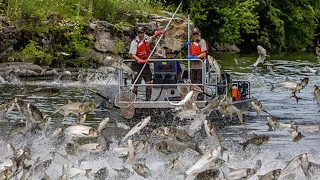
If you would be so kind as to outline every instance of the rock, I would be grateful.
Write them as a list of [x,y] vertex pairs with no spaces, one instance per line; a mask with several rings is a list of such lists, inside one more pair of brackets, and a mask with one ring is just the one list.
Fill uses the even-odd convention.
[[10,56],[13,49],[12,46],[17,43],[18,39],[19,39],[21,34],[19,30],[18,30],[13,26],[4,26],[0,28],[0,62],[3,62]]

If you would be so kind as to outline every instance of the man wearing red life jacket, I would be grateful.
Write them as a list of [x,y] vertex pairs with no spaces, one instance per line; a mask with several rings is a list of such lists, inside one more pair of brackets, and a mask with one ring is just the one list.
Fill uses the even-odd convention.
[[[150,43],[157,38],[157,37],[165,32],[164,30],[155,31],[154,35],[151,37],[145,34],[145,28],[143,27],[138,27],[137,30],[137,34],[136,38],[132,40],[129,53],[135,61],[137,62],[132,65],[133,70],[139,73],[144,65],[145,63],[146,65],[143,70],[136,83],[140,85],[142,78],[143,78],[147,85],[152,83],[152,73],[150,69],[149,62],[149,57],[151,52]],[[146,86],[146,100],[150,100],[151,96],[151,90],[152,90],[151,86]],[[136,85],[132,91],[133,93],[137,94],[137,88]]]
[[191,82],[199,84],[202,83],[202,64],[205,63],[205,59],[207,58],[208,50],[207,44],[205,40],[200,37],[200,30],[196,27],[192,29],[193,38],[193,42],[191,43],[190,44],[190,55],[186,58],[191,59],[200,59],[204,62],[201,63],[200,61],[193,61],[191,65]]

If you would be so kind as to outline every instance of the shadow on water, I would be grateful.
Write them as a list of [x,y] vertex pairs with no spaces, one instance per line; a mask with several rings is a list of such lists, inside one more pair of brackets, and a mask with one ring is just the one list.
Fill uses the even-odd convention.
[[[313,99],[312,88],[313,84],[320,84],[320,77],[306,70],[304,66],[320,67],[315,55],[306,52],[304,56],[296,54],[270,55],[273,57],[266,59],[267,64],[272,64],[272,71],[265,66],[260,66],[254,70],[250,67],[258,56],[254,54],[248,56],[232,54],[217,54],[217,59],[221,59],[223,68],[233,71],[232,75],[237,79],[248,80],[251,84],[251,95],[263,103],[263,108],[280,122],[293,121],[297,124],[320,124],[318,107]],[[128,130],[116,126],[118,122],[124,123],[132,128],[142,117],[153,114],[150,125],[138,136],[134,136],[133,140],[148,138],[152,139],[150,133],[155,127],[172,125],[182,127],[187,124],[188,120],[173,120],[173,116],[168,109],[160,111],[152,110],[141,110],[137,112],[132,120],[128,121],[121,117],[119,109],[110,107],[103,99],[87,91],[88,87],[95,89],[105,96],[114,97],[117,93],[116,80],[107,85],[102,82],[83,84],[77,82],[29,81],[25,80],[18,83],[1,85],[0,103],[4,104],[12,102],[15,97],[23,99],[39,108],[42,113],[52,116],[53,121],[61,122],[63,116],[58,114],[52,115],[56,106],[67,104],[68,100],[77,101],[96,101],[100,106],[87,113],[87,119],[86,124],[96,127],[104,117],[110,117],[110,123],[105,134],[111,142],[110,146],[114,146],[120,138],[124,136]],[[278,168],[284,168],[287,161],[302,153],[307,153],[310,161],[320,163],[320,132],[314,133],[301,132],[306,136],[298,142],[293,142],[288,129],[272,131],[268,131],[267,120],[268,114],[262,112],[259,116],[254,112],[249,112],[244,116],[245,124],[239,124],[237,118],[231,120],[227,118],[223,119],[211,115],[209,119],[215,123],[219,131],[223,147],[227,149],[224,153],[224,159],[228,160],[228,165],[233,168],[253,167],[257,159],[262,159],[262,166],[257,174],[261,175]],[[141,179],[125,161],[114,154],[106,152],[98,155],[94,154],[68,157],[69,161],[75,161],[72,164],[83,169],[91,168],[90,180],[100,168],[107,167],[108,179]],[[151,171],[153,179],[185,179],[181,173],[185,171],[201,157],[191,150],[187,149],[182,155],[181,166],[174,170],[166,170],[164,166],[174,156],[168,156],[153,150],[138,157],[138,161],[145,162]],[[44,159],[49,156],[49,151],[57,151],[56,148],[63,139],[63,137],[56,139],[49,136],[33,135],[23,140],[23,135],[16,134],[13,139],[1,138],[0,150],[4,152],[7,141],[19,146],[27,144],[34,155],[33,160],[39,158]],[[284,81],[286,77],[296,82],[305,77],[309,77],[309,83],[306,88],[296,94],[302,98],[298,104],[294,99],[289,97],[290,91],[277,88],[270,92],[271,83]],[[6,136],[6,130],[10,128],[10,123],[17,122],[23,118],[16,109],[0,120],[1,136]],[[244,152],[239,144],[253,137],[253,133],[260,135],[267,135],[271,137],[267,143],[259,147],[249,145]],[[57,179],[62,173],[62,165],[59,161],[46,170],[47,174],[53,179]],[[35,93],[38,87],[59,87],[60,91],[56,94],[55,92]],[[306,179],[298,169],[294,179]],[[78,117],[70,115],[65,124],[70,124]],[[196,140],[202,145],[204,137],[200,137]],[[0,156],[0,162],[8,155],[4,153]],[[85,175],[79,175],[76,179],[87,179]],[[81,164],[76,163],[79,159],[83,160]],[[206,135],[202,129],[200,135]],[[258,179],[256,175],[250,179]],[[235,64],[237,58],[237,67]]]

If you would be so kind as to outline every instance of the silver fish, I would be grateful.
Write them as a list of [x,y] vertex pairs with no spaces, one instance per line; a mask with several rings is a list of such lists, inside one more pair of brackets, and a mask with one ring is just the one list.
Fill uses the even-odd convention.
[[264,49],[260,44],[259,46],[258,44],[257,49],[259,56],[257,60],[253,65],[254,69],[256,67],[261,63],[263,64],[266,57],[267,57],[266,50],[267,49]]
[[74,126],[70,126],[65,129],[64,132],[67,136],[82,138],[93,138],[98,137],[98,133],[97,130],[89,126],[83,125],[72,125]]
[[301,168],[305,176],[309,179],[310,179],[310,175],[311,176],[309,172],[309,162],[308,158],[307,153],[304,153],[301,158]]
[[222,78],[221,77],[221,72],[220,67],[216,59],[209,55],[208,56],[209,63],[211,68],[210,71],[214,71],[218,78],[217,81],[217,83],[221,82]]
[[6,105],[5,108],[5,113],[8,114],[12,111],[15,106],[15,103],[10,103]]
[[293,142],[297,142],[301,140],[301,139],[305,137],[305,136],[300,133],[302,132],[298,132],[298,126],[296,126],[295,130],[291,132]]
[[225,175],[225,179],[228,180],[233,180],[244,179],[248,179],[257,173],[257,170],[252,168],[240,168],[242,169],[237,169],[232,171]]
[[164,140],[162,141],[161,141],[155,145],[155,149],[165,154],[170,154],[174,153],[183,152],[188,148],[192,149],[199,153],[199,154],[203,154],[202,153],[197,144],[191,144],[183,143],[178,141],[170,140]]
[[131,139],[129,139],[128,142],[128,160],[126,160],[130,163],[128,164],[133,164],[134,162],[135,149],[133,143]]
[[137,155],[143,151],[143,150],[147,150],[150,149],[150,144],[147,142],[149,141],[143,140],[139,141],[134,147],[134,154]]
[[165,166],[167,167],[165,168],[172,169],[176,167],[180,164],[181,160],[182,157],[180,156],[178,156],[172,160],[167,164]]
[[307,157],[305,153],[305,155],[303,154],[301,154],[295,157],[287,163],[287,164],[283,170],[282,168],[281,174],[279,178],[284,177],[289,174],[290,174],[296,169],[301,166],[303,158]]
[[215,109],[213,108],[217,108],[218,105],[225,100],[225,95],[219,95],[217,96],[213,99],[212,100],[208,100],[208,104],[203,108],[202,107],[201,111],[204,115],[208,115]]
[[151,116],[147,116],[147,117],[143,119],[131,129],[119,143],[119,144],[123,142],[129,137],[138,132],[143,128],[146,127],[151,119]]
[[250,144],[258,146],[260,146],[268,142],[270,138],[270,137],[266,135],[256,135],[254,132],[253,134],[253,138],[250,139],[242,143],[238,143],[243,146],[243,150],[245,150],[248,145]]
[[281,169],[276,169],[274,170],[273,170],[263,175],[258,175],[259,180],[277,180],[279,177],[281,173]]
[[72,167],[73,168],[69,168],[68,172],[69,178],[72,178],[76,176],[81,174],[87,176],[89,179],[89,175],[88,175],[91,171],[93,169],[83,169]]
[[191,107],[185,106],[178,111],[174,113],[174,119],[178,117],[181,119],[196,119],[199,114],[201,114],[200,110],[199,109],[196,104],[196,103],[193,102]]
[[306,87],[309,81],[309,78],[305,77],[307,78],[303,78],[301,81],[301,85],[303,86],[304,89]]
[[320,88],[316,85],[314,85],[313,88],[313,92],[314,98],[316,101],[319,107],[320,105]]
[[310,125],[297,125],[299,129],[300,130],[306,132],[312,133],[316,132],[320,132],[320,125],[314,124],[315,125],[308,124]]
[[89,144],[85,144],[78,147],[78,151],[83,151],[96,153],[97,152],[101,152],[107,150],[105,149],[107,148],[102,145],[98,143],[87,143]]
[[27,108],[30,119],[36,122],[44,122],[44,118],[42,112],[35,106],[29,103],[27,104]]
[[83,124],[85,122],[86,118],[86,114],[82,113],[80,113],[76,121],[76,124]]
[[102,167],[104,168],[100,168],[94,175],[94,180],[96,180],[107,179],[108,175],[108,172],[107,167]]
[[150,178],[152,177],[150,169],[144,164],[137,163],[139,164],[133,164],[132,167],[135,171],[136,173],[145,178]]
[[108,123],[109,123],[109,118],[105,118],[99,123],[98,132],[98,133],[102,133],[100,132],[106,128]]
[[173,103],[169,101],[168,100],[169,104],[170,104],[174,106],[183,106],[184,105],[191,100],[192,97],[194,92],[193,91],[189,91],[185,97],[179,102],[177,103]]
[[264,110],[260,101],[254,102],[255,101],[251,101],[251,104],[253,108],[257,113],[258,117],[259,116],[261,112],[266,112],[264,113],[270,114],[268,112]]
[[221,102],[217,108],[217,109],[222,115],[222,117],[224,117],[228,115],[233,115],[231,114],[236,113],[241,124],[242,123],[244,122],[243,117],[243,112],[240,112],[242,111],[230,103],[233,101],[229,99],[225,102]]
[[295,82],[291,81],[286,77],[286,80],[282,82],[276,83],[271,83],[271,87],[270,91],[274,90],[276,88],[284,88],[294,91],[298,91],[303,89],[304,88],[302,84],[300,83]]
[[319,75],[320,74],[320,70],[318,69],[314,69],[309,66],[305,66],[305,67],[308,71],[317,75]]
[[216,128],[213,124],[213,123],[207,120],[205,120],[204,123],[205,131],[209,139],[213,141],[214,142],[216,146],[221,146],[220,138],[219,136]]
[[217,146],[219,147],[210,150],[206,153],[191,167],[186,171],[186,175],[188,176],[199,173],[203,171],[217,158],[221,151],[221,146]]
[[84,103],[78,102],[73,102],[69,101],[69,103],[65,105],[59,106],[56,107],[56,111],[52,114],[56,114],[54,113],[59,112],[61,113],[61,110],[65,118],[71,113],[74,113],[76,115],[83,114],[92,110],[95,108],[96,108],[97,104],[94,102],[82,102]]

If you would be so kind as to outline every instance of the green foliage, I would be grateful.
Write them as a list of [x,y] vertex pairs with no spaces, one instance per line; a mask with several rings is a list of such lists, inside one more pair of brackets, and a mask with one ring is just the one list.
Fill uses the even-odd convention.
[[125,47],[126,46],[125,42],[118,38],[116,38],[116,44],[115,48],[114,53],[117,54],[122,51]]
[[46,65],[50,64],[53,58],[50,54],[47,54],[42,46],[36,45],[36,42],[31,40],[27,46],[21,51],[21,57],[20,57],[22,60],[31,62],[42,65]]

